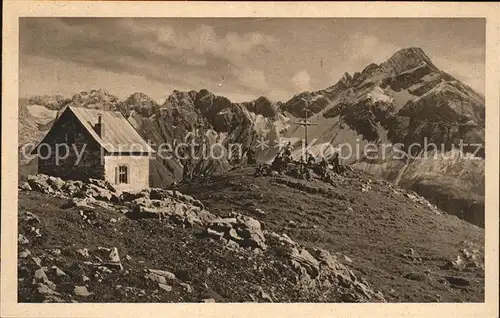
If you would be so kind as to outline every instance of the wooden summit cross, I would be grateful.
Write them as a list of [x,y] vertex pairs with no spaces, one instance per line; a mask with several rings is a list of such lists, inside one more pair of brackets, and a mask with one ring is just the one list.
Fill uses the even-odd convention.
[[309,121],[308,122],[309,105],[309,101],[305,100],[307,99],[302,98],[302,100],[304,100],[306,104],[305,111],[305,117],[304,121],[300,121],[296,122],[296,124],[304,127],[305,147],[306,151],[307,150],[308,142],[308,127],[313,125],[317,125],[317,123],[313,123]]

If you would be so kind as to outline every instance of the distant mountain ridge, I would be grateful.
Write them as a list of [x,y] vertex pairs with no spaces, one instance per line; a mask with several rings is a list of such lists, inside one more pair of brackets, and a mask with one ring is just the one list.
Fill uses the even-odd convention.
[[[406,150],[413,143],[424,144],[424,140],[444,145],[446,151],[461,140],[467,143],[485,144],[485,114],[484,97],[442,70],[438,69],[422,49],[413,47],[400,50],[380,65],[373,63],[353,74],[346,73],[334,85],[322,90],[297,94],[285,102],[273,102],[263,96],[249,102],[233,103],[228,98],[214,94],[205,89],[182,92],[175,90],[161,105],[144,93],[136,92],[123,101],[102,89],[76,94],[71,98],[59,96],[46,96],[29,98],[26,106],[29,111],[31,105],[41,105],[52,110],[60,110],[67,105],[121,111],[145,139],[154,141],[157,145],[182,140],[191,132],[197,131],[204,135],[208,143],[241,144],[244,150],[255,146],[258,139],[266,140],[272,148],[263,150],[256,149],[258,158],[263,162],[271,160],[277,151],[277,141],[282,138],[291,142],[296,149],[293,156],[299,156],[303,130],[296,122],[304,118],[306,105],[310,111],[310,120],[318,125],[309,128],[309,139],[317,144],[310,150],[316,154],[321,145],[328,144],[335,146],[345,143],[355,146],[370,143],[401,143]],[[392,161],[388,165],[382,162],[366,162],[362,157],[348,161],[354,166],[403,185],[417,191],[425,185],[423,192],[436,192],[444,194],[433,201],[447,200],[450,184],[461,184],[459,193],[454,192],[454,196],[469,196],[468,191],[484,197],[484,186],[478,186],[484,178],[484,161],[473,163],[460,163],[460,169],[453,168],[459,163],[439,162],[431,163],[415,162],[410,170],[402,161]],[[182,178],[182,163],[177,159],[156,160],[154,176],[156,186],[163,186]],[[198,161],[193,169],[196,174],[223,174],[234,164],[227,155],[223,159]],[[32,128],[24,129],[21,121],[20,134],[34,136]],[[484,157],[484,145],[477,155]],[[439,178],[447,178],[446,184],[441,184]],[[425,181],[420,172],[425,170]],[[448,175],[441,175],[446,169]],[[442,168],[451,164],[452,168]]]

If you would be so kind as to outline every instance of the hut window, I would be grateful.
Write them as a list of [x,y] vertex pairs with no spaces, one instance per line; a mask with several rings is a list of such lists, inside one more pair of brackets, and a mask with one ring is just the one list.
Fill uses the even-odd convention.
[[116,170],[116,176],[117,182],[115,183],[120,184],[124,183],[127,184],[128,182],[128,167],[126,166],[118,166]]

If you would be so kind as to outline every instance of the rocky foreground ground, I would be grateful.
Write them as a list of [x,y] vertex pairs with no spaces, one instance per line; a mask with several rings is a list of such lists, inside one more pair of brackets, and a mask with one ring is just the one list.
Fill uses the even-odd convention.
[[484,300],[484,230],[441,212],[419,196],[394,187],[384,181],[373,180],[362,174],[340,177],[330,185],[318,180],[306,181],[283,176],[253,177],[253,168],[238,168],[224,176],[180,187],[176,190],[149,189],[137,194],[126,193],[118,194],[110,184],[97,180],[87,182],[67,181],[42,175],[33,176],[19,188],[19,226],[18,297],[20,302],[386,302],[463,302]]

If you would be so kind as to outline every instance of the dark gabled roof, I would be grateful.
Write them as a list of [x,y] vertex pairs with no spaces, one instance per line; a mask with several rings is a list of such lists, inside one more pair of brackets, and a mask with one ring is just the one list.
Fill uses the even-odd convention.
[[[114,153],[156,153],[144,140],[135,129],[120,112],[112,111],[106,111],[81,107],[76,107],[68,106],[63,112],[71,111],[96,142],[98,142],[107,152]],[[93,128],[98,121],[99,114],[101,117],[101,121],[104,127],[104,136],[101,138]],[[61,114],[54,124],[63,117]]]

